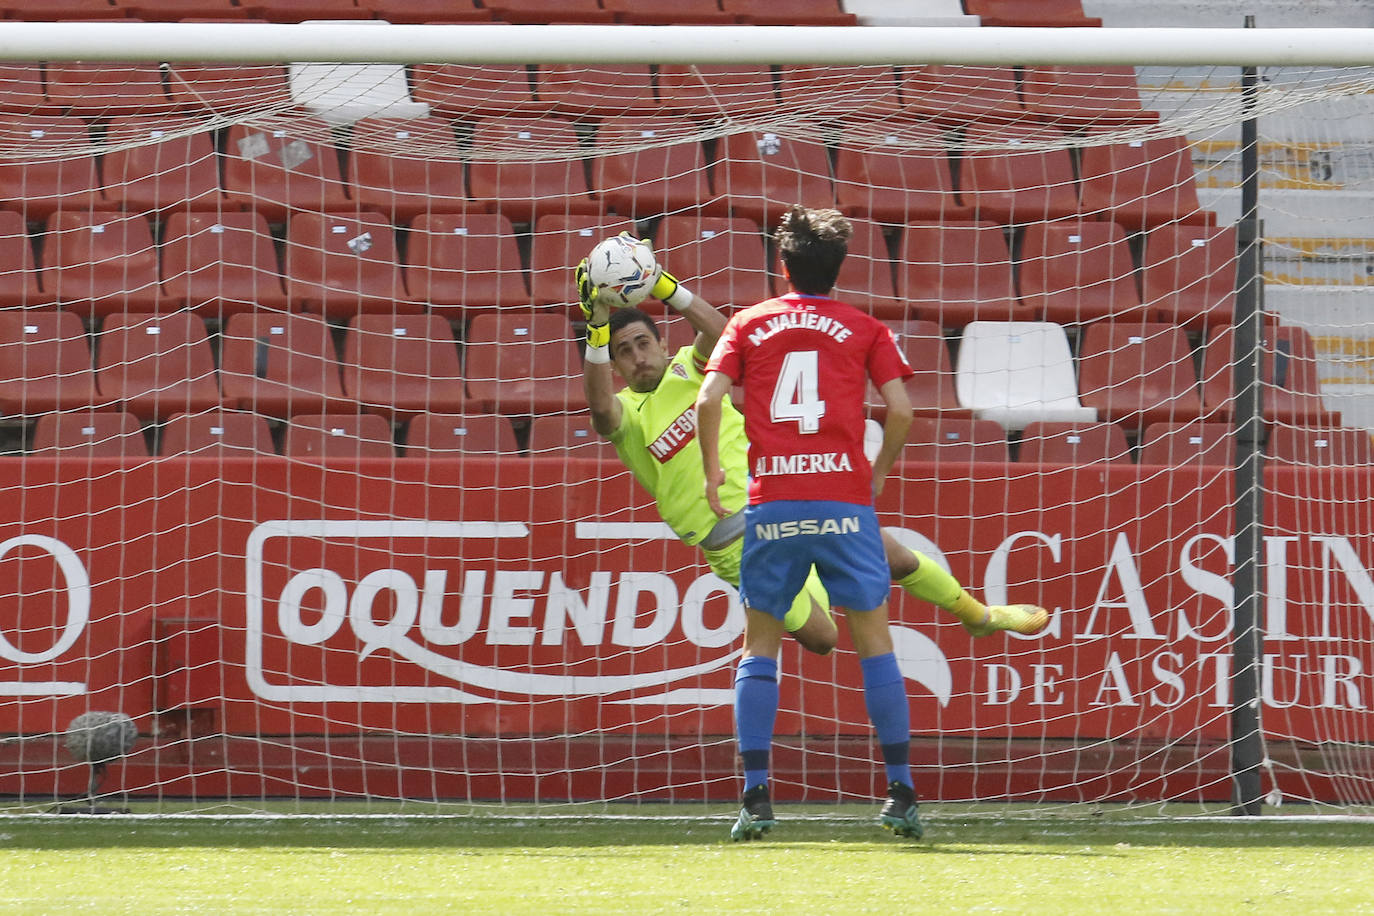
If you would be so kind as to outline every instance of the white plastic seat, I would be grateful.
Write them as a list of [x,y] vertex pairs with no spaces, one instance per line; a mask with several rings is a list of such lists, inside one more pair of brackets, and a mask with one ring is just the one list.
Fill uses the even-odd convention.
[[994,420],[1011,432],[1022,429],[1032,422],[1089,422],[1097,420],[1095,409],[1080,404],[1074,362],[1066,333],[1060,325],[1047,322],[1008,321],[973,321],[965,327],[956,362],[956,392],[961,406],[971,409],[977,418]]

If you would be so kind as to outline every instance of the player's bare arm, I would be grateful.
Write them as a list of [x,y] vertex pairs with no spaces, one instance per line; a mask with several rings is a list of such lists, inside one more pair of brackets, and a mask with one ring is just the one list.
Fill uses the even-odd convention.
[[720,462],[720,428],[723,400],[730,391],[733,381],[727,374],[712,370],[706,376],[697,399],[697,432],[705,477],[705,494],[709,504],[718,517],[723,518],[729,514],[720,501],[719,491],[725,480],[725,473]]
[[886,479],[905,444],[912,420],[912,406],[902,378],[893,378],[880,387],[879,393],[887,408],[886,416],[884,420],[882,444],[872,466],[874,490],[874,495],[881,493]]

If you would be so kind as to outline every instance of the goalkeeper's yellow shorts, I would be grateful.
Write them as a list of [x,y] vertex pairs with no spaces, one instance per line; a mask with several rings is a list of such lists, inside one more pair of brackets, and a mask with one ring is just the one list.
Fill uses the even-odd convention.
[[[786,632],[795,632],[805,625],[812,611],[813,603],[821,608],[829,615],[831,602],[814,566],[810,569],[801,591],[796,595],[783,621]],[[707,550],[703,548],[703,553],[712,571],[722,579],[738,589],[739,583],[739,570],[744,540],[742,536],[719,550]]]

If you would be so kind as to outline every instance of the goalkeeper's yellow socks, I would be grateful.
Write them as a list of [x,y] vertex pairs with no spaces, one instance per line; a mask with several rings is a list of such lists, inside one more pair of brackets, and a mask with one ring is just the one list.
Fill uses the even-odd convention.
[[987,606],[971,596],[953,576],[921,552],[912,550],[919,563],[916,570],[898,581],[899,586],[914,597],[934,604],[952,613],[972,636],[979,637],[1006,630],[1027,634],[1038,632],[1048,623],[1048,613],[1042,608],[1030,605]]

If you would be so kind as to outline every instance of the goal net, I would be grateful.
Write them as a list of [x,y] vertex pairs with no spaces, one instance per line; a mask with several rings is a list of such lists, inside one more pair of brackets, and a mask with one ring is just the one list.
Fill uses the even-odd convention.
[[[1264,420],[1260,589],[1263,785],[1268,800],[1350,811],[1374,801],[1374,549],[1370,291],[1373,106],[1368,69],[1267,68],[1248,102],[1234,67],[933,65],[189,64],[26,61],[0,66],[0,478],[8,495],[0,552],[0,808],[20,809],[86,793],[92,744],[64,740],[70,721],[91,710],[127,714],[139,732],[131,751],[112,755],[102,789],[161,806],[270,799],[440,803],[734,800],[738,792],[731,687],[744,619],[737,595],[670,531],[586,414],[573,267],[600,238],[625,230],[650,240],[665,267],[726,313],[784,291],[768,233],[788,204],[841,208],[856,230],[836,295],[890,323],[914,368],[912,438],[877,506],[883,522],[989,603],[1041,603],[1054,615],[1043,635],[970,638],[950,615],[892,589],[893,636],[911,700],[916,782],[923,799],[1206,805],[1230,799],[1237,362],[1258,362]],[[784,645],[773,797],[828,803],[877,797],[882,778],[853,653],[846,638],[828,658]],[[1259,350],[1236,347],[1241,121],[1257,116],[1265,261]],[[649,300],[670,351],[693,342],[687,321]]]

